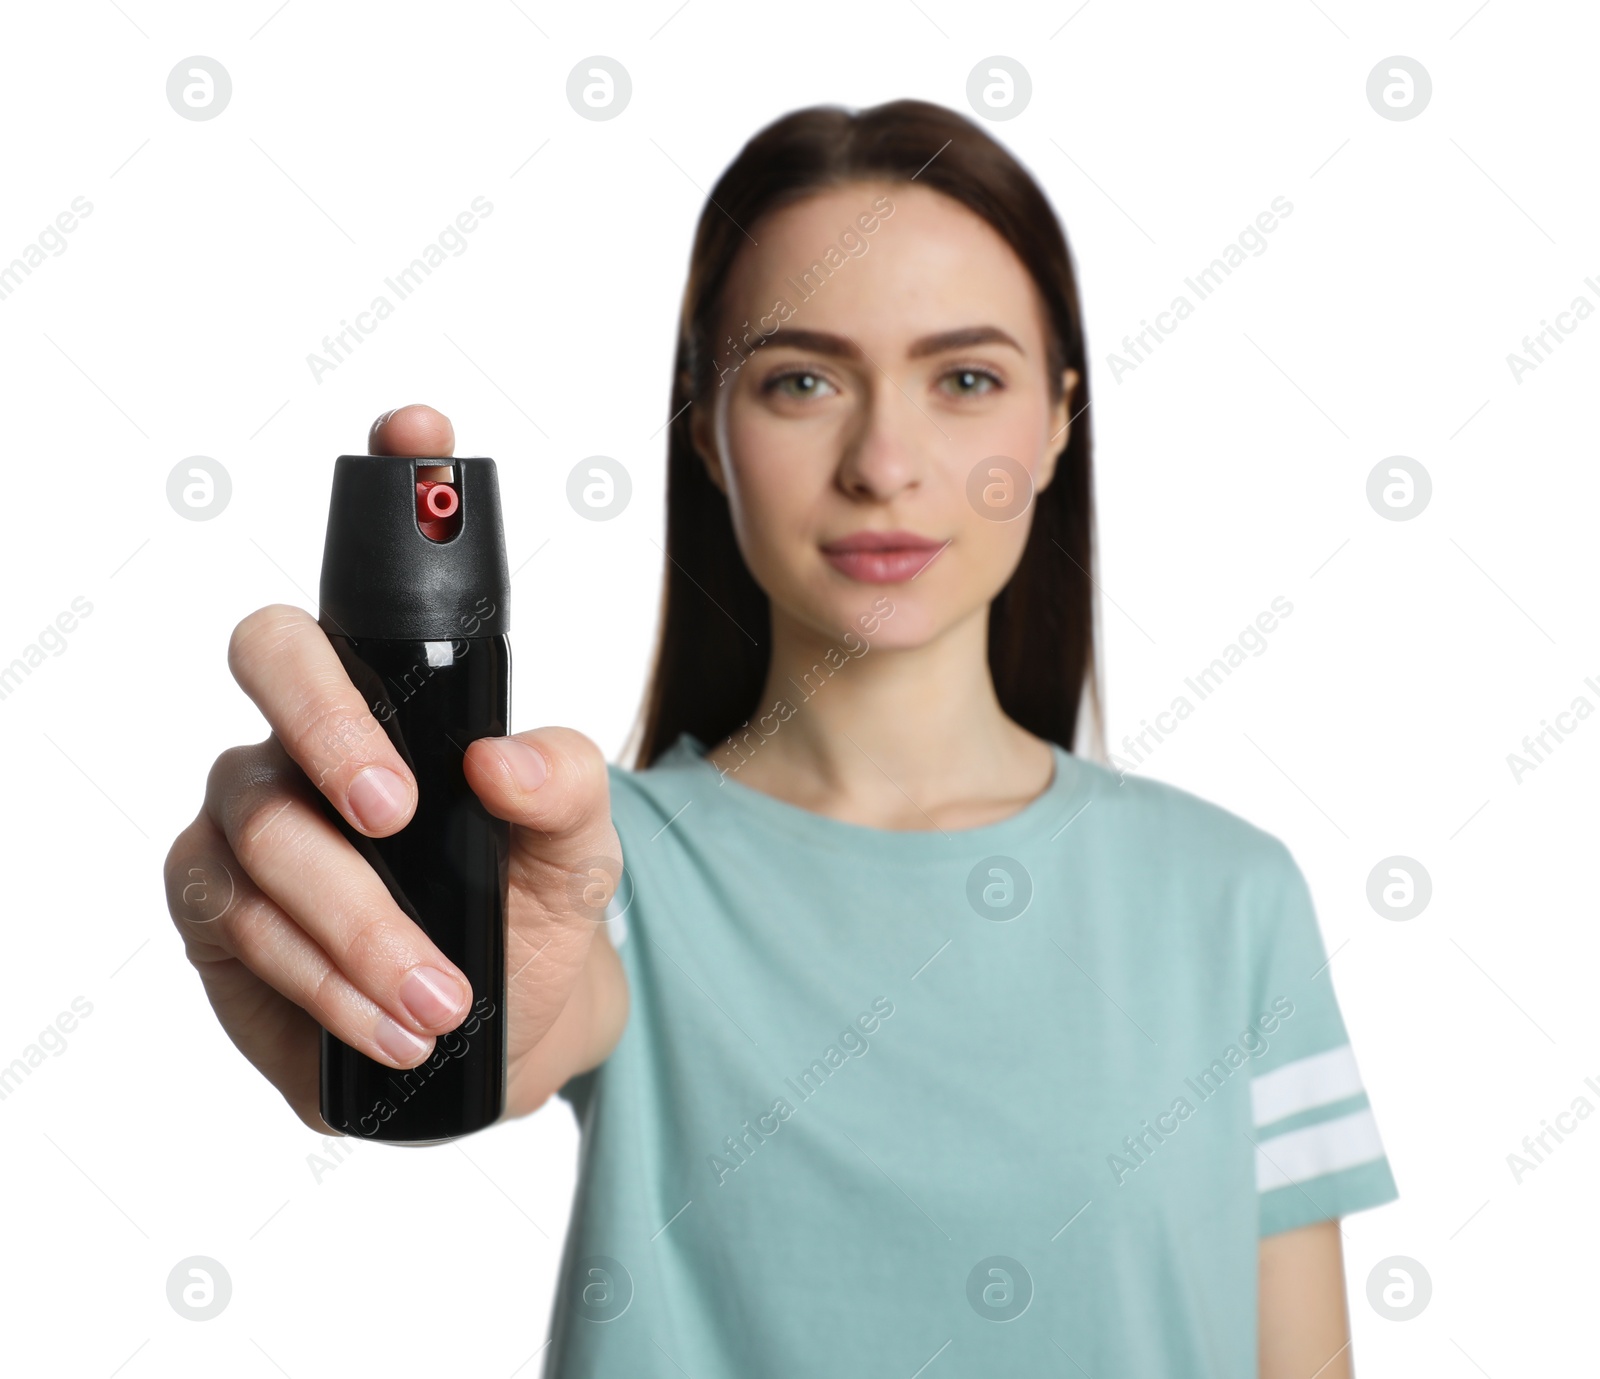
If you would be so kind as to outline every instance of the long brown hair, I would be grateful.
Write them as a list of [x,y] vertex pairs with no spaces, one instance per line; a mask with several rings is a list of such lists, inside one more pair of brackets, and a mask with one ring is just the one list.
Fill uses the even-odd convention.
[[971,120],[943,106],[903,99],[852,113],[837,106],[816,106],[787,114],[751,137],[711,191],[697,225],[681,311],[669,416],[664,584],[654,665],[635,732],[634,767],[650,766],[686,730],[710,747],[748,723],[764,686],[770,658],[770,606],[738,549],[726,498],[711,480],[691,438],[690,408],[707,404],[717,383],[715,332],[726,278],[751,226],[765,214],[817,191],[853,181],[918,182],[954,198],[987,221],[1014,250],[1035,281],[1045,307],[1052,395],[1059,400],[1064,368],[1077,370],[1068,442],[1051,483],[1035,497],[1030,532],[1018,568],[990,606],[987,659],[1002,711],[1026,729],[1071,751],[1085,690],[1092,702],[1099,755],[1104,760],[1102,701],[1095,650],[1094,552],[1088,374],[1076,281],[1064,232],[1042,191],[1012,155]]

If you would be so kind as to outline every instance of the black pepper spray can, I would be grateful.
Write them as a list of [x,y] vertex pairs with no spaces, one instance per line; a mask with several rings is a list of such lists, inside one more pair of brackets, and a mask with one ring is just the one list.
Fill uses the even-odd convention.
[[464,777],[464,751],[473,739],[509,732],[508,578],[496,468],[491,458],[441,459],[343,455],[336,461],[321,574],[319,622],[373,716],[365,729],[385,731],[418,781],[416,814],[399,833],[376,839],[358,833],[328,804],[327,813],[383,880],[398,905],[465,974],[472,986],[473,1005],[456,1029],[438,1037],[431,1056],[413,1069],[397,1070],[368,1057],[322,1030],[320,1111],[327,1124],[352,1136],[405,1145],[435,1144],[482,1129],[500,1118],[505,1100],[506,1050],[504,929],[510,825],[486,812]]

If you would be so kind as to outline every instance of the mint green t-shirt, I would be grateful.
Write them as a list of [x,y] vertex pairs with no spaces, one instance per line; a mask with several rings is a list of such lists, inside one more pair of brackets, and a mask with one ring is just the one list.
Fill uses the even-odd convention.
[[1237,816],[1171,785],[1117,773],[1057,748],[1048,790],[1008,819],[967,830],[890,831],[835,820],[761,793],[704,759],[704,745],[687,733],[649,770],[611,769],[612,808],[626,867],[608,926],[631,987],[629,1023],[609,1059],[561,1088],[581,1126],[579,1177],[551,1321],[549,1379],[843,1379],[854,1374],[949,1379],[1060,1375],[1242,1378],[1256,1375],[1258,1238],[1389,1201],[1398,1195],[1340,1014],[1307,884],[1285,844]]

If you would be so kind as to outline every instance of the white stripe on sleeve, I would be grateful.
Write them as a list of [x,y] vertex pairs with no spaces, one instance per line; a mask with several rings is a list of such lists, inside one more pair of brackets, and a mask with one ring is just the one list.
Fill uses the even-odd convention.
[[1258,1192],[1265,1192],[1380,1159],[1385,1155],[1371,1107],[1341,1117],[1307,1126],[1265,1139],[1256,1146],[1256,1173]]
[[1335,1048],[1288,1063],[1251,1080],[1251,1096],[1254,1126],[1260,1127],[1290,1115],[1352,1096],[1364,1090],[1349,1042]]

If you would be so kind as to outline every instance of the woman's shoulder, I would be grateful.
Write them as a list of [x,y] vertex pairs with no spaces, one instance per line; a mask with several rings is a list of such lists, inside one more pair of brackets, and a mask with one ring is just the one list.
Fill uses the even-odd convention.
[[649,813],[666,806],[668,814],[679,808],[708,780],[714,785],[718,772],[702,757],[699,742],[689,734],[683,732],[648,765],[631,766],[616,762],[607,763],[613,810],[630,812],[642,808]]
[[1075,756],[1071,759],[1092,779],[1090,797],[1105,826],[1130,847],[1147,848],[1163,858],[1188,857],[1214,868],[1219,864],[1230,872],[1263,870],[1271,874],[1294,862],[1282,838],[1232,809],[1179,785]]
[[[1316,932],[1310,888],[1297,860],[1282,837],[1223,804],[1170,782],[1091,763],[1100,834],[1083,838],[1096,865],[1104,865],[1137,904],[1156,912],[1200,919],[1192,934],[1205,943],[1222,944],[1230,935],[1254,953],[1273,949],[1287,927],[1293,942],[1302,946]],[[1306,965],[1308,972],[1317,966],[1319,957]]]

